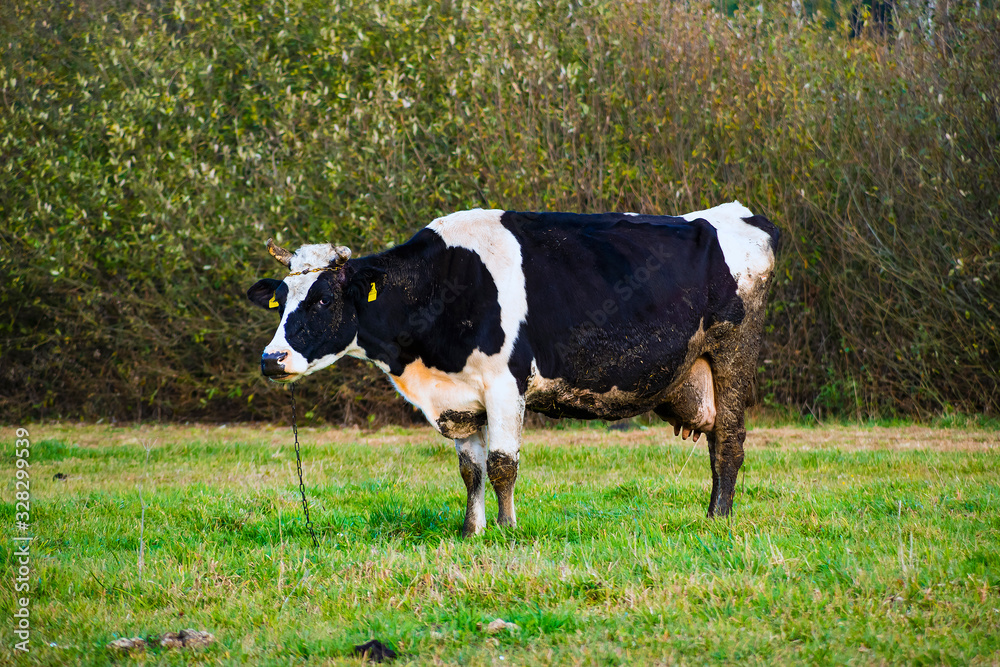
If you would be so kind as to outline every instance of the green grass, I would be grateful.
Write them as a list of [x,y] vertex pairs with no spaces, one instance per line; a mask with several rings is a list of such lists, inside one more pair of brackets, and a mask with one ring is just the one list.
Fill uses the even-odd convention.
[[[301,517],[289,432],[273,428],[38,426],[32,428],[32,649],[27,664],[94,664],[142,662],[110,656],[104,645],[118,637],[146,636],[191,627],[214,632],[218,643],[200,652],[150,650],[145,663],[358,664],[351,647],[376,637],[400,650],[399,664],[691,664],[724,663],[995,664],[1000,658],[1000,477],[996,431],[786,428],[753,430],[732,520],[704,519],[710,481],[704,441],[694,449],[664,429],[528,431],[516,496],[520,525],[515,529],[490,528],[479,539],[460,540],[465,497],[452,444],[426,429],[365,432],[307,428],[302,435],[307,488],[322,547],[312,548]],[[489,637],[476,627],[497,617],[519,624],[520,632]],[[3,486],[2,522],[14,524],[13,472]],[[146,567],[138,573],[141,483],[145,500]],[[12,575],[3,575],[0,612],[10,620],[14,596]],[[2,467],[13,471],[13,434],[8,432]],[[3,563],[13,572],[11,541],[3,541]],[[148,466],[139,439],[155,439]],[[488,517],[495,518],[495,500],[488,491]],[[9,629],[1,655],[10,658]]]

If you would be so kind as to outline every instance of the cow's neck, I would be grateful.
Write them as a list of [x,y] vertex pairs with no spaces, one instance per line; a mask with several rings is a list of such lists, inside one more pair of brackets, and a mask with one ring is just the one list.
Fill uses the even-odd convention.
[[391,261],[370,258],[386,271],[379,279],[376,294],[371,294],[368,284],[363,291],[366,295],[358,306],[358,333],[357,344],[364,352],[365,357],[392,375],[400,375],[406,366],[418,358],[423,339],[432,327],[419,316],[431,290],[414,278],[420,274],[417,266],[411,266],[405,257],[393,257]]

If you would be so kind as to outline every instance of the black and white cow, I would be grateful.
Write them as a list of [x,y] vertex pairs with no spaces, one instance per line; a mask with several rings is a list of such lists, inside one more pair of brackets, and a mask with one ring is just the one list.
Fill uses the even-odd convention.
[[707,435],[713,481],[708,516],[728,515],[743,454],[745,408],[752,399],[767,294],[779,233],[772,223],[735,202],[680,217],[619,214],[528,213],[472,209],[436,219],[406,243],[376,255],[351,260],[349,248],[327,244],[305,245],[292,254],[268,241],[268,251],[291,271],[283,280],[263,279],[248,290],[248,298],[260,307],[278,309],[281,323],[262,355],[261,372],[273,381],[292,382],[348,355],[370,361],[386,372],[400,394],[420,409],[439,433],[455,440],[460,471],[468,492],[464,536],[476,534],[486,528],[484,477],[488,477],[497,495],[499,525],[517,524],[513,500],[525,408],[554,417],[617,420],[651,410],[687,434]]

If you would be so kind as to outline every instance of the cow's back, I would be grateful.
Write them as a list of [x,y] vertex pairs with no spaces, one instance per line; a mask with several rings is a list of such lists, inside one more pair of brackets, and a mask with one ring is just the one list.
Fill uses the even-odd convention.
[[615,389],[628,392],[657,392],[670,382],[687,357],[688,343],[697,332],[722,321],[742,321],[743,305],[736,293],[736,283],[726,264],[715,228],[703,220],[691,222],[676,217],[617,214],[586,215],[506,212],[502,221],[521,244],[528,310],[520,335],[542,378],[560,379],[578,388],[601,393]]

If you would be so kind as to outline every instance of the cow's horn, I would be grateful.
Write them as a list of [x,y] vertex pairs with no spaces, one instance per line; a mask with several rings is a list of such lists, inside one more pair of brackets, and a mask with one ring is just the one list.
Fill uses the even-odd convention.
[[286,267],[290,267],[290,262],[292,257],[292,253],[281,247],[275,244],[273,238],[269,238],[267,241],[267,249],[270,255],[283,265]]
[[338,268],[344,265],[350,258],[352,253],[349,247],[343,246],[335,246],[334,249],[335,259],[333,263],[334,268]]

